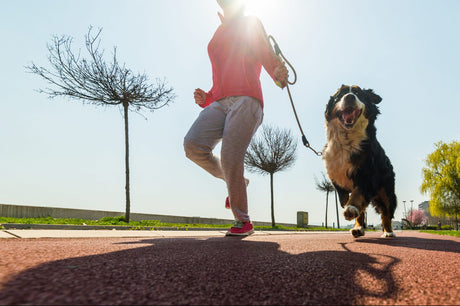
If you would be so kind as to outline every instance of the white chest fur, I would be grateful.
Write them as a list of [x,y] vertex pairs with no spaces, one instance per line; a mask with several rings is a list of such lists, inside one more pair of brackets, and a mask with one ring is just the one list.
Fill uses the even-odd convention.
[[363,140],[367,139],[366,132],[368,122],[362,115],[361,117],[352,129],[348,130],[344,128],[340,121],[336,119],[326,123],[327,138],[328,142],[323,153],[327,174],[331,180],[342,188],[350,192],[353,190],[353,182],[350,178],[356,169],[356,165],[353,165],[350,158],[353,153],[357,153],[362,150],[360,145]]

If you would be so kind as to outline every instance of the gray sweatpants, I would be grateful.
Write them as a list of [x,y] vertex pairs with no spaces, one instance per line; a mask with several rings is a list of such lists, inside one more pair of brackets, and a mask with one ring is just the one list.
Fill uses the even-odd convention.
[[[235,219],[245,222],[249,221],[246,186],[244,178],[244,158],[248,147],[253,136],[262,122],[263,118],[263,109],[259,100],[246,96],[233,96],[224,98],[209,105],[201,112],[184,139],[184,149],[188,158],[216,177],[222,179],[226,182],[231,206]],[[220,159],[211,152],[220,141],[222,141],[221,154]]]

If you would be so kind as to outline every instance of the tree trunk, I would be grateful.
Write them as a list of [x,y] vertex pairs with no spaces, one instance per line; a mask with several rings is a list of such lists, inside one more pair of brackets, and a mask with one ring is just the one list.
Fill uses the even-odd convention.
[[327,222],[328,206],[328,197],[329,191],[327,191],[326,194],[326,205],[325,220],[325,228],[328,228]]
[[338,205],[338,201],[337,192],[335,189],[335,193],[336,209],[337,224],[338,226],[336,227],[340,229],[339,216]]
[[129,104],[127,102],[123,102],[124,113],[125,131],[125,163],[126,183],[125,187],[126,195],[126,207],[125,220],[128,224],[130,220],[130,183],[129,178],[130,180],[129,169],[129,140],[128,119],[128,108]]
[[460,230],[459,229],[458,224],[458,210],[456,206],[455,213],[455,217],[456,227],[456,231]]
[[275,223],[274,206],[274,197],[273,178],[274,174],[272,173],[270,173],[270,180],[271,198],[271,209],[272,227],[274,228],[276,224]]

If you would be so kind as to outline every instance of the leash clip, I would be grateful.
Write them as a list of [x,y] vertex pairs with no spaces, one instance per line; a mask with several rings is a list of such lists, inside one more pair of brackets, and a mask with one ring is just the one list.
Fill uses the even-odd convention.
[[315,155],[319,156],[320,157],[322,156],[322,152],[319,152],[312,148],[305,135],[302,135],[302,141],[305,147],[306,147],[313,151]]

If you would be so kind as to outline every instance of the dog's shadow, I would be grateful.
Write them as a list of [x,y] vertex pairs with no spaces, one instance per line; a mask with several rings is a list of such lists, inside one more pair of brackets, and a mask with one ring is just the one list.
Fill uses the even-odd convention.
[[454,240],[449,236],[440,236],[435,239],[415,237],[399,236],[397,233],[397,238],[371,238],[361,237],[355,240],[356,242],[369,244],[373,244],[388,245],[394,247],[409,248],[425,250],[430,251],[440,251],[456,253],[460,253],[460,243]]
[[360,304],[362,297],[393,298],[399,293],[390,269],[400,260],[393,257],[352,252],[343,243],[343,250],[307,252],[299,254],[291,254],[280,250],[278,243],[222,238],[180,238],[143,240],[138,241],[139,247],[104,254],[60,260],[46,263],[20,273],[4,285],[0,293],[1,304],[187,304]]

